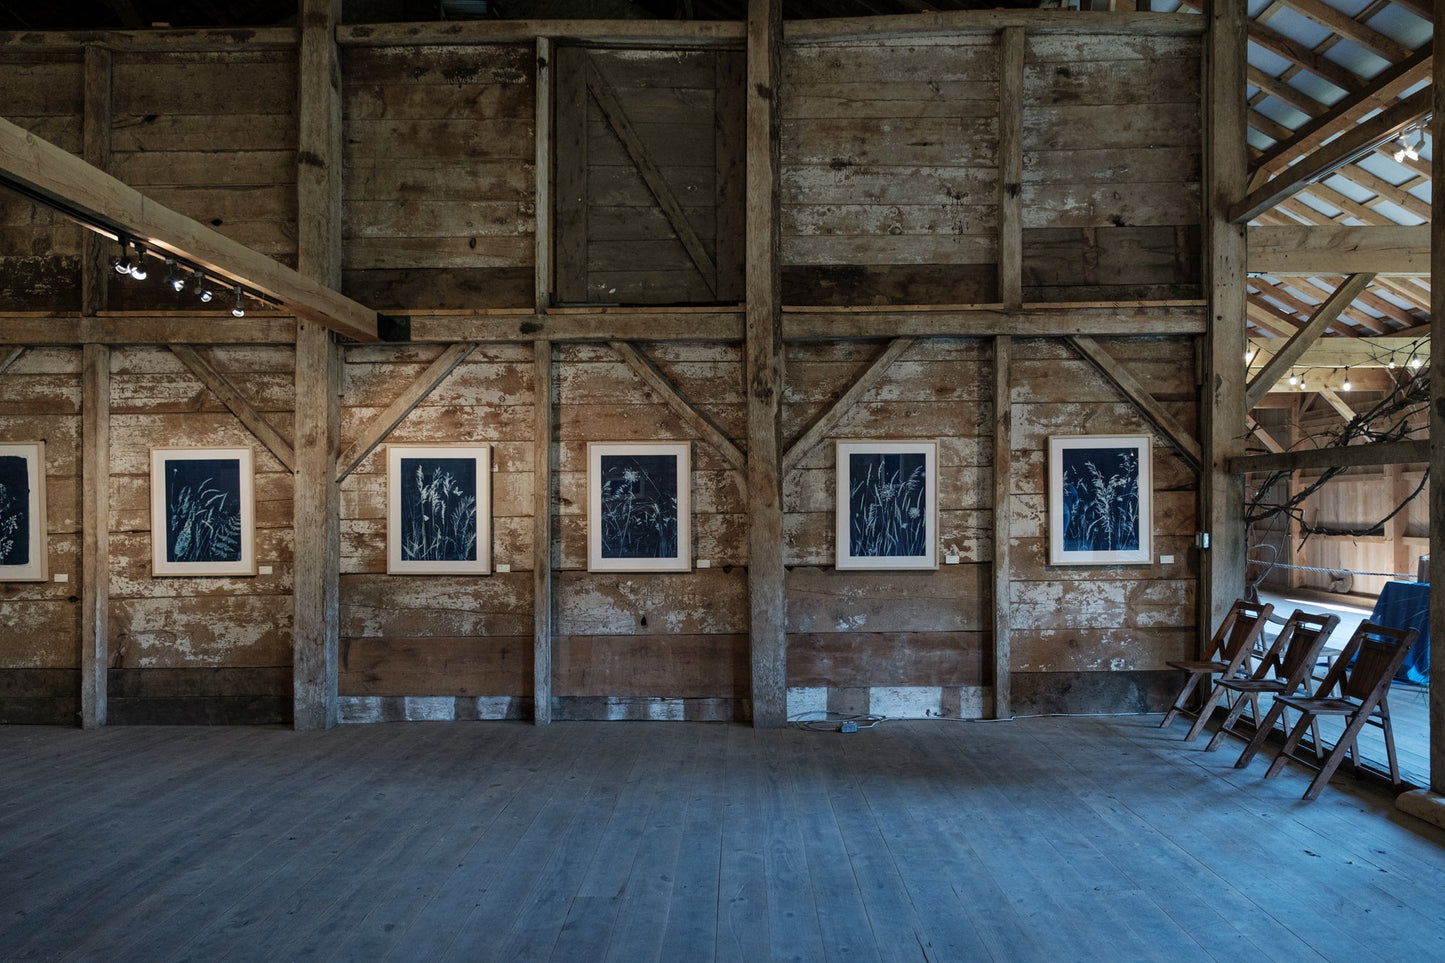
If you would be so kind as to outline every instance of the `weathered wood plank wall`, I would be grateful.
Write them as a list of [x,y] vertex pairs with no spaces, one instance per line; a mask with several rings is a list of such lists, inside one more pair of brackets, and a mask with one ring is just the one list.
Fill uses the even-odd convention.
[[932,41],[796,46],[784,50],[782,210],[784,299],[792,304],[985,303],[997,301],[998,223],[998,105],[996,37],[986,34]]
[[[36,206],[8,192],[0,191],[0,300],[0,305],[24,305],[27,310],[50,311],[77,310],[80,305],[80,270],[83,230],[55,212]],[[78,155],[83,151],[84,59],[79,53],[32,53],[0,56],[0,115],[21,127]]]
[[[1198,296],[1198,92],[1178,78],[1197,71],[1198,39],[1027,36],[1020,98],[1000,98],[998,35],[987,31],[944,38],[794,45],[784,52],[782,213],[785,302],[842,305],[986,304],[999,300],[999,109],[1004,100],[1022,104],[1024,300],[1186,299]],[[784,480],[789,712],[823,709],[960,717],[986,714],[993,682],[994,394],[991,343],[982,338],[920,338],[906,348]],[[742,475],[606,343],[554,345],[557,439],[552,690],[556,718],[734,718],[747,714],[749,683],[746,483]],[[111,721],[161,717],[161,695],[192,696],[187,713],[289,704],[292,478],[169,350],[120,346],[113,354]],[[349,294],[379,309],[418,313],[535,305],[535,45],[344,47],[345,174],[344,286]],[[347,719],[531,716],[537,399],[531,344],[479,346],[406,416],[385,443],[481,442],[492,446],[494,575],[482,578],[385,575],[385,444],[342,480],[340,694]],[[1044,564],[1044,453],[1048,433],[1147,431],[1135,407],[1061,340],[1013,341],[1010,601],[1015,711],[1132,709],[1158,705],[1164,660],[1188,654],[1194,638],[1196,476],[1156,438],[1156,554],[1174,554],[1173,565],[1060,571]],[[295,64],[290,52],[117,53],[113,166],[138,187],[283,261],[295,260]],[[274,571],[254,579],[154,579],[149,576],[148,448],[157,444],[250,444],[257,454],[259,560]],[[833,571],[833,441],[842,438],[925,438],[939,440],[940,555],[959,558],[931,573]],[[699,159],[662,169],[697,225],[719,287],[685,298],[734,300],[741,226],[729,219],[733,157],[725,138],[677,135],[696,114],[733,111],[733,53],[608,52],[624,102]],[[695,559],[709,564],[679,575],[586,572],[586,441],[691,440]],[[646,300],[687,246],[629,234],[664,216],[632,203],[642,175],[591,104],[584,129],[566,129],[568,79],[558,76],[558,151],[576,134],[603,146],[586,174],[588,223],[616,246],[584,255],[588,279],[617,278],[601,300]],[[42,435],[49,442],[53,568],[78,552],[79,351],[30,351],[0,377],[0,429],[9,437]],[[699,330],[696,342],[634,344],[684,396],[741,446],[748,432],[743,348]],[[856,318],[838,340],[789,343],[784,354],[783,439],[795,441],[887,347],[889,330],[860,341]],[[4,307],[73,311],[78,304],[78,231],[20,202],[0,202],[0,259],[40,256],[44,272],[74,280],[11,291]],[[438,344],[343,347],[342,452],[446,350]],[[0,625],[0,670],[77,671],[74,583],[0,587],[0,605],[26,623],[54,627],[40,647]],[[0,72],[26,88],[26,122],[79,152],[81,57],[0,54]],[[1101,342],[1184,425],[1198,427],[1192,340],[1141,338]],[[275,346],[215,349],[213,361],[284,438],[292,433],[295,351]],[[177,306],[155,283],[112,282],[113,306],[154,310]],[[41,94],[30,76],[55,73],[54,90]],[[567,200],[559,179],[557,223],[566,228]]]
[[[290,717],[289,670],[291,660],[292,473],[276,459],[170,350],[160,347],[133,347],[112,352],[109,679],[109,722],[191,722],[282,721]],[[272,570],[253,577],[152,577],[151,449],[159,447],[249,447],[253,450],[257,563]],[[266,422],[289,437],[294,410],[294,350],[287,345],[217,348],[210,355],[214,368],[241,391]]]
[[[1107,379],[1060,340],[1014,340],[1012,357],[1014,462],[1011,514],[1013,699],[1015,712],[1092,711],[1101,704],[1119,712],[1156,707],[1175,676],[1164,662],[1191,657],[1197,636],[1194,607],[1198,570],[1192,539],[1197,527],[1198,475],[1156,434],[1153,448],[1154,562],[1146,566],[1055,567],[1048,564],[1047,525],[1047,438],[1054,434],[1151,433],[1148,424]],[[1182,339],[1103,339],[1100,344],[1181,423],[1197,431],[1198,417],[1193,342]],[[1158,563],[1159,556],[1172,556],[1172,563]]]
[[1048,35],[1027,38],[1024,68],[1024,281],[1026,302],[1202,297],[1200,274],[1200,87],[1188,81],[1200,75],[1199,45],[1194,39],[1136,38],[1118,35],[1107,38]]
[[0,582],[0,721],[75,725],[79,711],[81,531],[81,352],[79,348],[27,349],[0,377],[0,437],[13,441],[43,440],[46,444],[46,496],[50,582]]
[[[991,608],[988,583],[992,550],[992,361],[985,340],[937,340],[915,341],[840,421],[830,438],[807,454],[785,480],[785,536],[787,543],[790,713],[826,709],[900,716],[978,717],[990,703],[986,687],[992,685]],[[938,526],[940,557],[956,556],[959,564],[941,564],[937,571],[897,572],[834,570],[835,440],[906,438],[938,441]],[[859,367],[880,350],[868,342],[789,345],[786,361],[785,434],[792,438],[851,383]]]
[[535,79],[534,46],[344,48],[343,52],[344,210],[343,293],[379,310],[532,306],[535,217],[534,102]]

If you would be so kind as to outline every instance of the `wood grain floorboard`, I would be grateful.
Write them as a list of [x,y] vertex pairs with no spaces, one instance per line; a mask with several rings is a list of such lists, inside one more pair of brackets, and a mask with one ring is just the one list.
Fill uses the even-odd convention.
[[1445,832],[1396,813],[1389,793],[1342,773],[1316,802],[1298,799],[1312,773],[1292,763],[1278,779],[1263,780],[1264,762],[1235,771],[1236,742],[1210,754],[1142,717],[1022,719],[1007,723],[890,722],[856,735],[698,723],[397,723],[298,734],[281,729],[140,727],[85,733],[62,729],[0,727],[0,960],[518,960],[591,961],[756,960],[925,961],[1445,959]]

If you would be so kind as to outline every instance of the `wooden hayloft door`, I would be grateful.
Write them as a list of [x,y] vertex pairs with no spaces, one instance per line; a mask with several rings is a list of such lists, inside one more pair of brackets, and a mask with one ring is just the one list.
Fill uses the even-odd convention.
[[564,47],[556,53],[555,171],[556,175],[555,299],[558,303],[647,305],[741,301],[743,280],[744,106],[742,94],[744,57],[741,51],[604,50]]

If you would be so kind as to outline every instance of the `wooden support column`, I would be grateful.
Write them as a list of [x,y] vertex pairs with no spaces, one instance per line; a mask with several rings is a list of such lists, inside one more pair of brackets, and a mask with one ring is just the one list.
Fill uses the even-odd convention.
[[[100,170],[108,170],[111,162],[112,92],[112,56],[109,50],[93,44],[85,46],[83,140],[85,161]],[[108,240],[101,235],[87,229],[83,246],[82,271],[82,297],[81,314],[91,317],[107,307],[107,285],[112,272],[108,263],[107,252]]]
[[[1429,496],[1430,564],[1431,583],[1438,588],[1430,593],[1431,664],[1429,686],[1430,777],[1436,825],[1445,825],[1445,352],[1432,352],[1430,361],[1431,391],[1430,417]],[[1432,192],[1431,297],[1430,340],[1445,339],[1445,192]],[[1445,63],[1436,59],[1433,69],[1434,111],[1430,128],[1436,144],[1445,133]],[[1445,184],[1445,154],[1437,150],[1432,162],[1433,179]],[[1435,3],[1435,30],[1445,29],[1445,3]]]
[[994,718],[1011,717],[1011,555],[1010,534],[1012,441],[1011,418],[1011,381],[1010,368],[1011,340],[1007,335],[994,338],[994,491],[993,504],[994,526]]
[[[339,355],[329,330],[309,320],[298,322],[295,371],[296,399],[295,426],[293,676],[294,727],[299,730],[326,729],[338,723],[339,633],[339,492],[335,477],[339,431]],[[336,289],[341,278],[341,119],[339,59],[333,36],[340,17],[340,0],[302,0],[299,86],[298,199],[298,273]]]
[[1246,22],[1242,3],[1215,3],[1210,6],[1206,80],[1207,121],[1205,216],[1208,227],[1209,324],[1201,414],[1204,422],[1203,518],[1211,546],[1203,553],[1200,634],[1202,646],[1234,600],[1244,594],[1246,551],[1243,517],[1244,479],[1227,471],[1228,460],[1243,453],[1245,436],[1246,244],[1244,225],[1231,223],[1229,212],[1245,193],[1247,148],[1245,137]]
[[85,729],[106,725],[107,696],[109,595],[110,427],[110,348],[89,343],[83,347],[82,428],[83,435],[82,490],[82,577],[81,724]]
[[780,160],[778,97],[782,29],[781,0],[753,0],[748,6],[746,112],[746,347],[748,438],[747,479],[750,522],[748,564],[753,724],[757,727],[779,727],[786,724],[786,614],[781,477],[781,407],[783,388],[779,202]]
[[1022,308],[1022,264],[1023,258],[1021,185],[1023,168],[1023,103],[1025,35],[1022,27],[1007,27],[1001,33],[999,43],[999,95],[1000,99],[999,144],[999,204],[1000,208],[999,267],[999,298],[1007,309],[1018,310]]
[[[553,46],[550,38],[538,37],[536,41],[535,67],[535,183],[536,187],[535,210],[534,305],[539,314],[551,306],[553,259],[552,215],[551,202],[552,192],[553,82]],[[540,355],[544,345],[540,342],[535,346]]]
[[552,721],[552,644],[552,483],[555,465],[555,447],[553,443],[555,412],[552,396],[552,343],[544,340],[535,343],[534,374],[535,387],[534,408],[533,572],[534,576],[534,722],[540,726]]

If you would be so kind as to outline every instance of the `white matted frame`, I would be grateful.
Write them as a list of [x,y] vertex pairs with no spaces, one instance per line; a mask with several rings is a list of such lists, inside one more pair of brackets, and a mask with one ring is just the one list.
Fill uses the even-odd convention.
[[0,581],[45,581],[48,577],[48,533],[45,488],[45,450],[43,441],[0,444]]
[[424,446],[387,446],[388,509],[387,568],[388,574],[420,574],[487,575],[491,574],[490,491],[490,448],[486,445],[459,444]]
[[156,576],[255,576],[253,458],[251,447],[224,448],[152,448],[151,456],[152,572]]
[[690,442],[631,443],[588,443],[588,571],[654,572],[691,570]]
[[1049,441],[1049,560],[1051,565],[1149,564],[1152,550],[1152,438],[1148,435],[1116,435],[1050,436]]
[[835,567],[839,569],[937,569],[937,442],[921,440],[836,441]]

